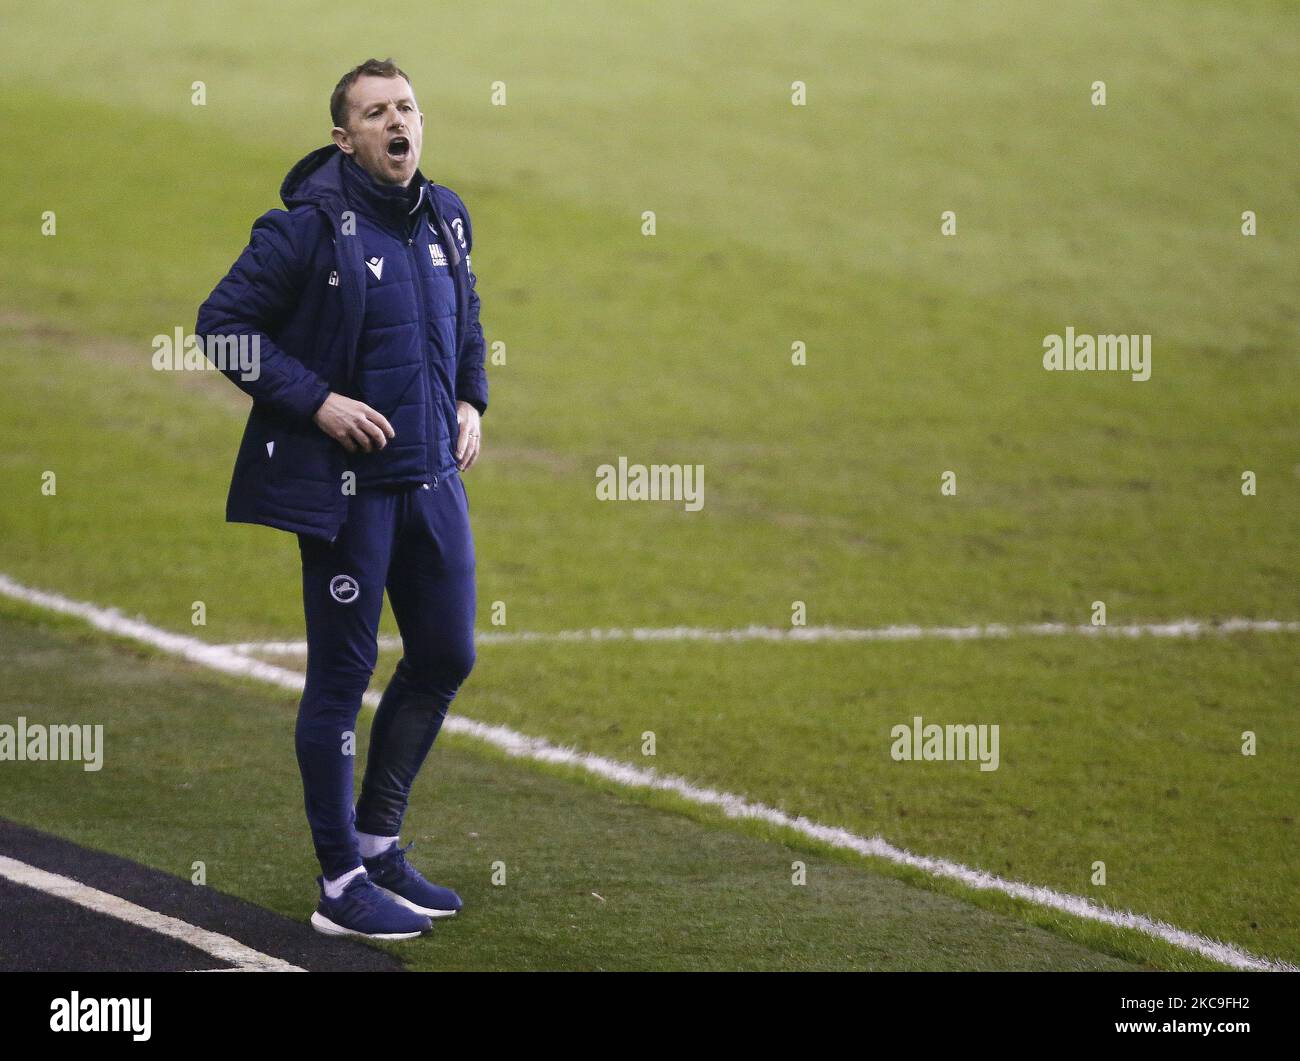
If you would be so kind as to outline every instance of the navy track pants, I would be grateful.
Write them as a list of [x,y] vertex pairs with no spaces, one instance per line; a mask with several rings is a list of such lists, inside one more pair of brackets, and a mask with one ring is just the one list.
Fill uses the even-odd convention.
[[[297,718],[295,743],[314,848],[327,880],[362,865],[355,831],[384,836],[398,836],[413,782],[440,729],[449,706],[474,664],[475,563],[466,492],[458,473],[426,486],[361,488],[350,500],[347,520],[333,543],[299,534],[308,650],[306,683]],[[385,588],[401,635],[403,655],[384,693],[371,726],[367,762],[359,800],[353,807],[356,720],[377,660],[377,634]]]

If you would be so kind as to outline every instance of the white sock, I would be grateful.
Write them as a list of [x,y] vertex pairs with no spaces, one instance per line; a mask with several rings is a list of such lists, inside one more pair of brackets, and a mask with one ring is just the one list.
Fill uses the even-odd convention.
[[365,858],[373,858],[395,845],[399,840],[398,836],[387,837],[379,836],[358,831],[357,835],[361,856]]
[[324,890],[327,897],[331,899],[336,899],[340,897],[347,883],[357,876],[365,873],[364,867],[360,866],[333,880],[328,879],[324,880]]

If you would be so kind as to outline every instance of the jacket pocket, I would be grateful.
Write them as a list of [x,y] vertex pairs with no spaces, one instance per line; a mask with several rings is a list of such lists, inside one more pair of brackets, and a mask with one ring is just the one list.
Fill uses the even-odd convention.
[[257,455],[262,467],[260,490],[266,507],[287,521],[310,526],[327,526],[341,521],[346,510],[347,497],[343,492],[343,473],[347,467],[343,448],[312,423],[304,426],[286,425],[268,426]]

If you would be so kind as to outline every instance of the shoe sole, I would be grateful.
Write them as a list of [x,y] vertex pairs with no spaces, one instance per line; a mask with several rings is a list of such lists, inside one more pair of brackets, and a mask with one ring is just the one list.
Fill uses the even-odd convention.
[[316,931],[328,936],[354,936],[371,939],[386,940],[404,940],[416,938],[421,935],[424,930],[399,933],[368,933],[344,927],[332,921],[317,911],[312,914],[310,921],[312,926]]
[[458,911],[422,907],[400,895],[380,885],[376,885],[380,890],[408,909],[432,918],[441,918],[454,916]]

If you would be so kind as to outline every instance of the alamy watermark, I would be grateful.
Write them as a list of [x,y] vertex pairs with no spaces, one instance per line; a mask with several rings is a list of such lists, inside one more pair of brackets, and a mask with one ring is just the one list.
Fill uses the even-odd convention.
[[1042,359],[1043,369],[1050,371],[1117,371],[1130,372],[1133,381],[1146,381],[1150,379],[1152,355],[1150,334],[1110,335],[1076,334],[1072,326],[1065,329],[1064,335],[1050,334],[1043,338],[1044,355]]
[[667,501],[682,501],[686,511],[699,511],[704,503],[704,465],[657,464],[653,465],[629,464],[626,456],[619,456],[617,465],[603,464],[596,469],[596,496],[598,500]]
[[69,997],[56,997],[51,1002],[50,1030],[54,1032],[131,1032],[133,1041],[148,1041],[151,1036],[151,998],[114,998],[82,997],[78,991],[72,991]]
[[244,381],[256,381],[260,376],[260,334],[216,335],[201,336],[194,334],[186,335],[182,327],[176,326],[172,335],[160,333],[152,338],[154,352],[151,361],[153,368],[158,371],[194,371],[215,370],[239,374]]
[[892,745],[890,755],[896,761],[979,761],[981,771],[993,771],[999,768],[1000,727],[996,724],[924,724],[922,716],[914,716],[911,725],[899,724],[891,728]]
[[57,724],[48,726],[37,723],[29,724],[25,716],[19,716],[16,725],[0,724],[0,761],[82,761],[84,771],[93,772],[100,770],[103,764],[103,725],[75,724]]

